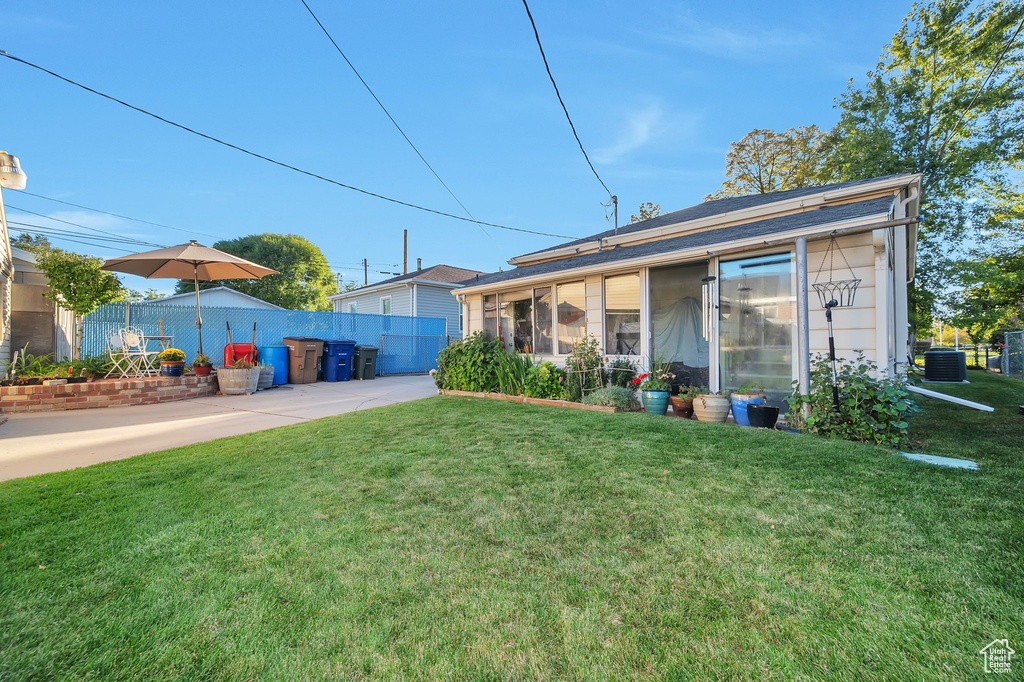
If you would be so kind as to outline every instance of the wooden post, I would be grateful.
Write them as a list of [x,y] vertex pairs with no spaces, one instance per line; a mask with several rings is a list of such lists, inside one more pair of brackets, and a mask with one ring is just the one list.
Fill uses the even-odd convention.
[[404,228],[403,233],[403,275],[408,273],[408,230]]

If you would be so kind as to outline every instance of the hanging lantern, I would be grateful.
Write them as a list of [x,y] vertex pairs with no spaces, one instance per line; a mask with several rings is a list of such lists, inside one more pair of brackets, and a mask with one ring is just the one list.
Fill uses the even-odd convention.
[[[853,307],[857,289],[861,281],[855,274],[837,243],[835,232],[833,232],[812,286],[817,293],[822,307],[828,309],[835,307]],[[834,257],[838,252],[850,273],[851,279],[835,279],[834,262]],[[829,278],[827,282],[819,282],[826,259],[829,263]]]

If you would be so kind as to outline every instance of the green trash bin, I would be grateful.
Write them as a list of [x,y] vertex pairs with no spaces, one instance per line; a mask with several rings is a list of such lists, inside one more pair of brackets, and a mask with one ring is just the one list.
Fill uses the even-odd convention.
[[355,349],[354,362],[355,378],[359,380],[373,380],[376,374],[376,367],[378,352],[378,348],[371,345],[357,345]]

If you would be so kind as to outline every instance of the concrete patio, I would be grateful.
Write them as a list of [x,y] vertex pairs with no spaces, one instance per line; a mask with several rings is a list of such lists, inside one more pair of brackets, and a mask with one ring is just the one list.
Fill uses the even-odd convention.
[[0,423],[0,480],[65,470],[165,449],[428,397],[438,393],[429,376],[394,376],[365,381],[285,385],[246,396],[213,396],[162,404],[99,409],[10,415],[5,423]]

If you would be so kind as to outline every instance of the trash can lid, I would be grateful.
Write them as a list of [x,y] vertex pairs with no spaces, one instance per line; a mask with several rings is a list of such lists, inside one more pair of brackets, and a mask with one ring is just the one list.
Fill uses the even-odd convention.
[[375,346],[369,345],[357,345],[356,348],[358,350],[377,350],[379,349]]
[[326,344],[342,344],[355,345],[355,341],[348,339],[328,339],[323,341]]
[[283,340],[286,341],[311,342],[322,342],[323,340],[319,338],[313,337],[306,337],[295,336],[291,337],[284,337]]

